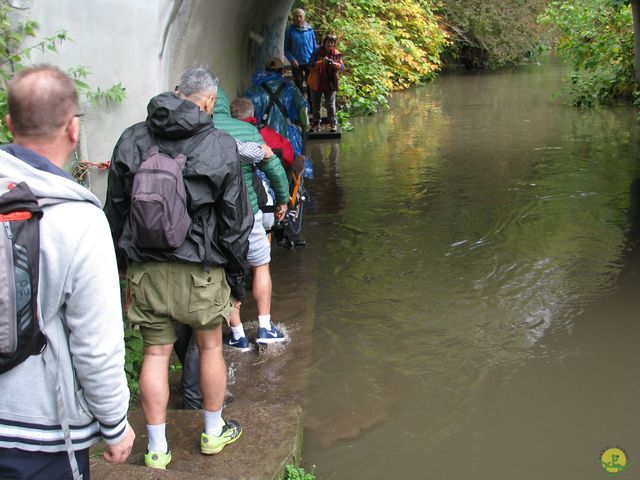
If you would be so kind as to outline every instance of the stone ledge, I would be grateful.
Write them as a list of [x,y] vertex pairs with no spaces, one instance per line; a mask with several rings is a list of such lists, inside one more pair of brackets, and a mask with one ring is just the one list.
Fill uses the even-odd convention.
[[224,410],[224,417],[237,419],[243,427],[242,437],[227,447],[219,454],[211,456],[200,455],[199,438],[203,423],[201,411],[173,410],[168,411],[167,435],[173,459],[166,471],[145,468],[143,458],[147,443],[147,438],[144,418],[141,411],[130,411],[129,419],[137,436],[129,462],[122,465],[109,464],[102,457],[103,446],[97,445],[91,452],[91,476],[93,480],[152,480],[161,479],[202,480],[206,479],[227,480],[281,480],[284,476],[287,464],[300,464],[302,452],[303,423],[301,406],[293,403],[274,405],[264,402],[250,402],[236,400]]

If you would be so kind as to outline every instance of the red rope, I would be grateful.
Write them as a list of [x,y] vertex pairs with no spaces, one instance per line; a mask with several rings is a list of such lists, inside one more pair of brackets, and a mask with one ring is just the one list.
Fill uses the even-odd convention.
[[75,178],[82,181],[86,176],[91,168],[95,168],[99,171],[104,171],[108,169],[111,162],[109,161],[97,163],[86,161],[79,161],[74,165],[72,173]]

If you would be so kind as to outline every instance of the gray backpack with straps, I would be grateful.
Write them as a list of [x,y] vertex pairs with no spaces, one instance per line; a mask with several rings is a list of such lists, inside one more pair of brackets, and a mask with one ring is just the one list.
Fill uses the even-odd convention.
[[174,249],[182,245],[191,227],[191,220],[187,206],[187,195],[182,174],[187,158],[184,154],[179,154],[175,158],[160,152],[159,146],[152,146],[148,151],[146,159],[142,162],[134,178],[131,197],[130,218],[133,240],[137,247],[147,249]]
[[0,363],[0,374],[6,372],[22,362],[32,355],[41,353],[46,345],[46,338],[41,329],[41,323],[37,303],[40,247],[39,234],[39,221],[43,213],[35,196],[24,181],[16,184],[7,179],[1,179],[0,184]]

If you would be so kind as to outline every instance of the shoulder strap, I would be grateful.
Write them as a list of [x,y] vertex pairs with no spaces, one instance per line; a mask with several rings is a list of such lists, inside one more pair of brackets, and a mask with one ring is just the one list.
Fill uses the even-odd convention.
[[43,350],[43,358],[45,365],[55,382],[57,411],[58,416],[63,432],[65,446],[71,469],[74,480],[83,480],[83,475],[80,474],[79,467],[75,456],[75,452],[71,436],[71,430],[68,421],[62,393],[62,384],[59,375],[58,368],[56,368],[54,359],[50,349]]
[[273,92],[266,82],[260,85],[265,91],[269,97],[269,102],[262,117],[261,126],[266,125],[271,110],[274,104],[278,107],[281,113],[288,123],[290,122],[287,110],[284,106],[279,97],[280,93],[283,91],[287,84],[283,81],[279,86],[275,92]]

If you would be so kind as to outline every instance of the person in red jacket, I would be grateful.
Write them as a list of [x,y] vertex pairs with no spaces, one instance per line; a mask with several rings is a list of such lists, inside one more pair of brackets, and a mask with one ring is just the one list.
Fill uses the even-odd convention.
[[309,64],[313,67],[308,79],[308,84],[311,90],[313,118],[311,128],[317,131],[320,125],[320,107],[322,98],[324,95],[327,111],[327,117],[330,124],[332,133],[337,131],[336,103],[336,93],[338,89],[338,75],[344,71],[344,65],[341,53],[335,47],[337,40],[336,34],[326,34],[321,47],[316,48],[312,55]]
[[[265,142],[274,152],[280,159],[285,169],[289,169],[293,165],[294,159],[294,150],[289,140],[281,135],[273,129],[266,126],[258,130]],[[232,102],[231,107],[231,117],[256,125],[257,121],[254,115],[254,107],[252,102],[246,97],[241,97]]]

